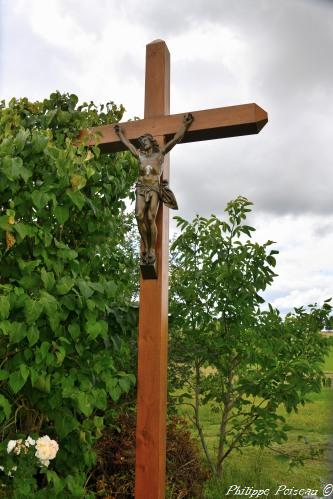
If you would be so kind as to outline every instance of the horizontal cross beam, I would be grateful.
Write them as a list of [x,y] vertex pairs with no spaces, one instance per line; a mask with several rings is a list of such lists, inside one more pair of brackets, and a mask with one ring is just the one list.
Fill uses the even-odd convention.
[[[204,110],[192,112],[194,120],[181,142],[184,143],[238,136],[253,134],[257,134],[264,126],[268,120],[267,113],[255,103]],[[125,122],[121,124],[127,138],[138,146],[137,138],[146,133],[151,133],[154,137],[163,136],[169,141],[177,131],[182,121],[183,114],[174,114]],[[97,141],[100,147],[103,152],[118,152],[126,149],[124,145],[120,142],[118,135],[114,132],[114,125],[105,125],[86,129],[81,131],[78,140],[88,140],[87,145],[94,145]],[[97,133],[99,138],[96,141]]]

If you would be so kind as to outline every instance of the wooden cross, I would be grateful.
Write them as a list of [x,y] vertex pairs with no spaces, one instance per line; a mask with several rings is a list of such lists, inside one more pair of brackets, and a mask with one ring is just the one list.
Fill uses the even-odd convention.
[[[161,203],[157,217],[158,237],[156,248],[157,262],[157,280],[145,280],[141,278],[140,289],[137,396],[136,461],[135,499],[163,499],[165,495],[166,430],[167,374],[168,318],[168,287],[169,209]],[[146,46],[145,104],[144,119],[121,124],[127,137],[137,145],[137,138],[145,133],[151,133],[161,145],[170,140],[179,128],[183,114],[169,115],[170,91],[170,54],[164,41],[157,40]],[[181,142],[189,142],[245,135],[258,133],[268,121],[267,113],[254,103],[235,106],[191,112],[195,119]],[[113,124],[82,131],[79,138],[83,139],[100,131],[101,137],[98,143],[103,152],[117,152],[125,149],[114,129]],[[169,157],[166,155],[163,170],[163,179],[169,179]],[[93,145],[95,140],[91,139],[88,145]]]

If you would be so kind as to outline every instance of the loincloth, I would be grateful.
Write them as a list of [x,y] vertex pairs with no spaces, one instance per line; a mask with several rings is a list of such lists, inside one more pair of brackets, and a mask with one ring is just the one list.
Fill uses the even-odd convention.
[[162,180],[161,184],[145,184],[141,182],[137,182],[136,187],[136,194],[144,197],[147,204],[150,200],[150,193],[155,192],[158,194],[160,201],[164,203],[167,206],[172,209],[178,209],[178,205],[174,194],[168,185],[168,180]]

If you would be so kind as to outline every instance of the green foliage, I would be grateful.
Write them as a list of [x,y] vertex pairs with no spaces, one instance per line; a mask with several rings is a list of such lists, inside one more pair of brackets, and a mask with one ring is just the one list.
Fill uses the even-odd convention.
[[110,103],[99,109],[92,103],[77,107],[78,97],[56,92],[42,102],[12,99],[7,107],[3,101],[0,108],[0,419],[3,437],[14,438],[20,433],[46,431],[60,442],[60,451],[56,461],[56,470],[47,474],[48,485],[55,491],[59,489],[58,475],[64,479],[70,497],[81,497],[85,481],[85,471],[91,467],[95,459],[92,445],[101,434],[105,418],[110,418],[116,402],[127,394],[135,383],[128,341],[136,321],[136,311],[128,305],[136,289],[135,257],[128,250],[128,235],[133,222],[125,213],[124,198],[132,195],[130,190],[136,174],[136,166],[129,154],[101,155],[98,146],[90,148],[75,142],[79,129],[120,121],[124,110]]
[[[332,308],[327,301],[321,309],[314,305],[306,309],[301,307],[283,319],[277,310],[270,306],[265,311],[261,306],[264,300],[259,293],[273,282],[276,250],[271,250],[272,240],[262,245],[251,241],[252,228],[244,223],[251,204],[246,198],[240,197],[228,204],[226,211],[229,218],[225,221],[213,216],[209,219],[197,217],[190,223],[178,217],[178,224],[182,232],[173,245],[174,254],[171,281],[171,352],[170,375],[172,389],[176,390],[178,402],[187,403],[190,410],[189,414],[197,430],[207,459],[213,472],[220,476],[225,459],[234,451],[250,445],[264,447],[273,442],[280,443],[287,438],[288,427],[277,409],[282,405],[288,412],[296,411],[299,405],[305,403],[308,392],[320,390],[322,373],[321,367],[328,344],[318,333]],[[200,407],[208,403],[219,416],[219,431],[215,455],[208,449],[200,418]]]

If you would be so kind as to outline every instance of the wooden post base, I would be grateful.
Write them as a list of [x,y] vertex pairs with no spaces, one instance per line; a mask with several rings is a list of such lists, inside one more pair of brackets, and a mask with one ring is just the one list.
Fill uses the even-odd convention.
[[157,279],[157,269],[156,260],[155,263],[151,264],[140,264],[141,273],[142,277],[144,280],[153,279]]

